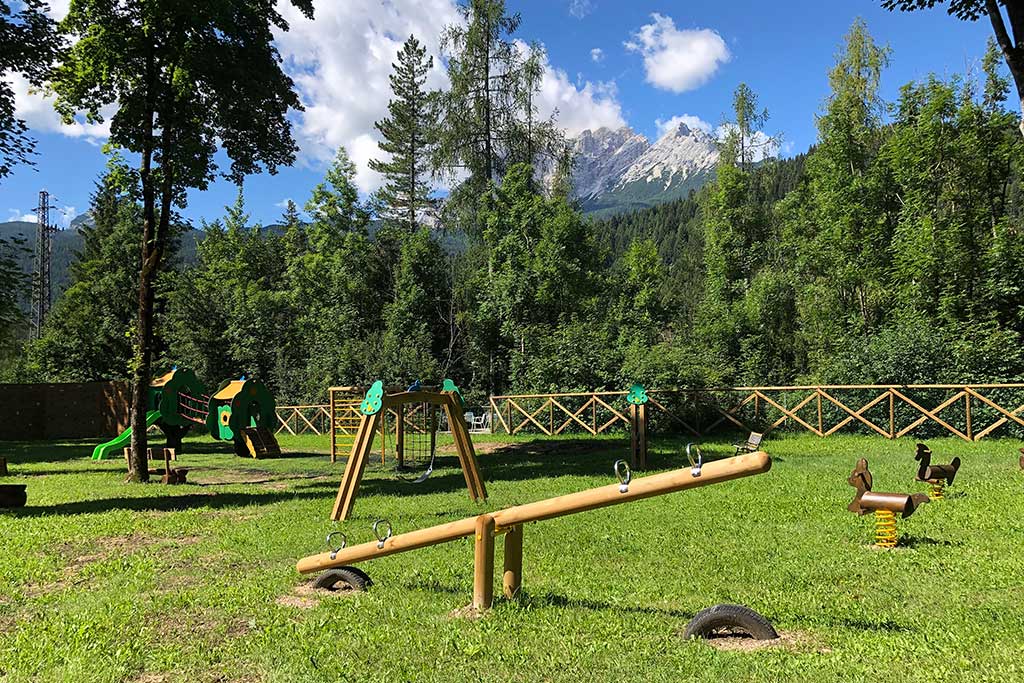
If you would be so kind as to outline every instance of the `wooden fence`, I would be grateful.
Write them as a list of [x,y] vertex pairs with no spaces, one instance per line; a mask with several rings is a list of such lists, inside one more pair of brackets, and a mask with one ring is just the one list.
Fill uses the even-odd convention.
[[[1024,384],[837,385],[741,387],[648,391],[651,432],[678,432],[700,437],[723,428],[766,433],[779,428],[794,428],[825,437],[843,430],[872,433],[892,439],[913,433],[920,436],[954,435],[966,441],[976,441],[997,432],[1020,435],[1024,426]],[[575,393],[493,396],[489,399],[494,429],[509,433],[536,432],[551,435],[572,432],[595,434],[628,430],[626,392],[582,392]]]
[[292,435],[297,435],[309,433],[319,435],[327,434],[330,430],[330,416],[329,405],[298,405],[294,406],[277,406],[276,410],[279,426],[275,434],[286,432]]

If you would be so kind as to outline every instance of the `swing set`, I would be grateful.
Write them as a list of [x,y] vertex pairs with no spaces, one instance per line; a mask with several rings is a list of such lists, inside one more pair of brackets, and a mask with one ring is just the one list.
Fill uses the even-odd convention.
[[[446,378],[442,387],[423,386],[418,380],[408,388],[394,387],[385,388],[379,380],[372,385],[356,408],[352,408],[351,387],[331,388],[331,459],[334,463],[340,450],[338,441],[347,442],[351,430],[351,444],[344,474],[331,514],[331,520],[340,521],[348,518],[354,505],[360,481],[379,433],[381,464],[385,466],[388,444],[393,433],[393,446],[397,463],[396,477],[410,484],[422,484],[433,474],[437,448],[436,438],[439,421],[439,411],[443,411],[449,426],[470,497],[476,503],[487,499],[486,491],[464,417],[464,402],[456,385]],[[400,473],[406,471],[407,461],[419,466],[426,464],[426,469],[416,477],[403,477]],[[352,413],[358,415],[358,426],[352,428]]]

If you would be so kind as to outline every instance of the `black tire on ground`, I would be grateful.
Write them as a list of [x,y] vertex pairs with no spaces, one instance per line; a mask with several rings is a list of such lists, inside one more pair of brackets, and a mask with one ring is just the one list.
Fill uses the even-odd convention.
[[747,633],[755,640],[769,640],[779,638],[778,634],[772,625],[760,614],[744,606],[731,604],[719,604],[698,612],[688,624],[683,634],[684,638],[706,638],[713,637],[718,630],[741,631]]
[[342,567],[328,570],[320,574],[314,582],[314,588],[336,591],[364,592],[372,583],[370,577],[361,570],[354,567]]

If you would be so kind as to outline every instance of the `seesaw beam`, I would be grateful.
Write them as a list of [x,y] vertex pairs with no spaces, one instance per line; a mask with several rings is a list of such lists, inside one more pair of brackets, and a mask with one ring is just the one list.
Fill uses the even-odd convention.
[[[517,529],[516,543],[521,543],[521,525],[680,491],[768,472],[772,461],[766,452],[759,451],[704,464],[698,477],[689,467],[636,479],[629,484],[627,492],[620,492],[620,484],[614,484],[509,508],[480,516],[492,518],[494,536]],[[374,541],[341,549],[335,553],[322,553],[304,558],[295,565],[300,573],[307,574],[477,535],[479,516],[393,536],[382,542]],[[518,590],[522,566],[516,566],[513,571],[505,592]]]

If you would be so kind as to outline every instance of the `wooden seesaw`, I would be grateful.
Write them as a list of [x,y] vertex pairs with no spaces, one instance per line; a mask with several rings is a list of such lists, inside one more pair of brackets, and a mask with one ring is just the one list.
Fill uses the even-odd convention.
[[[767,472],[772,464],[767,452],[758,451],[751,453],[632,480],[626,462],[618,461],[615,468],[619,483],[517,506],[419,530],[392,536],[390,525],[381,519],[373,526],[378,540],[346,548],[343,535],[340,548],[304,558],[295,565],[300,573],[307,574],[327,570],[316,582],[318,587],[332,587],[340,582],[355,590],[363,590],[371,582],[366,574],[350,565],[355,563],[474,536],[474,583],[472,607],[477,610],[489,609],[493,600],[495,537],[504,535],[504,557],[503,590],[505,596],[512,599],[519,593],[522,581],[522,545],[524,524],[634,501]],[[333,532],[328,538],[337,535],[341,532]]]

